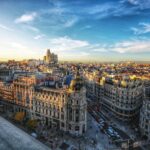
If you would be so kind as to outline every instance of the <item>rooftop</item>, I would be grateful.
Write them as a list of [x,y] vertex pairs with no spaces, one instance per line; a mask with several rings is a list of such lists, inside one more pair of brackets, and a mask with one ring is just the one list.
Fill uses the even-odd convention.
[[40,142],[23,131],[12,124],[6,120],[4,118],[0,117],[0,148],[2,150],[50,150],[50,148],[49,148]]

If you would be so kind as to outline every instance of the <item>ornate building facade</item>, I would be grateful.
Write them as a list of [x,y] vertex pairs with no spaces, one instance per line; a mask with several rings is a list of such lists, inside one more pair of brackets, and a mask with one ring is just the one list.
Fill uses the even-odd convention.
[[[44,125],[45,125],[56,128],[75,135],[81,135],[86,131],[87,125],[87,111],[86,92],[85,88],[84,88],[82,79],[78,76],[73,80],[72,79],[71,85],[67,88],[68,87],[63,87],[55,86],[51,87],[47,84],[48,82],[47,80],[43,79],[43,85],[35,76],[31,75],[29,76],[23,76],[19,77],[10,84],[10,87],[3,86],[1,85],[0,87],[1,91],[0,96],[4,105],[6,106],[10,106],[12,108],[13,112],[25,112],[27,118],[36,119],[40,120],[40,122]],[[9,94],[5,91],[6,87],[8,91],[9,89]],[[10,100],[9,95],[13,97]],[[6,100],[9,99],[9,101]]]
[[142,134],[147,136],[149,140],[150,138],[150,81],[146,81],[144,85],[145,85],[144,92],[144,98],[143,105],[141,109],[140,116],[140,126],[141,132]]
[[115,117],[123,121],[130,121],[134,119],[139,116],[141,105],[142,107],[142,95],[143,97],[142,89],[143,89],[141,80],[134,78],[136,79],[132,79],[128,77],[127,77],[123,79],[106,78],[103,85],[104,90],[104,94],[102,100],[102,105],[108,110],[110,110]]
[[137,118],[139,115],[141,106],[142,106],[143,97],[143,93],[142,91],[143,87],[141,79],[138,78],[134,76],[116,75],[117,76],[105,75],[107,76],[98,77],[100,78],[96,77],[95,78],[89,81],[88,80],[86,81],[87,89],[87,96],[100,103],[102,107],[101,108],[106,111],[110,113],[115,117],[120,120],[125,121],[130,121]]

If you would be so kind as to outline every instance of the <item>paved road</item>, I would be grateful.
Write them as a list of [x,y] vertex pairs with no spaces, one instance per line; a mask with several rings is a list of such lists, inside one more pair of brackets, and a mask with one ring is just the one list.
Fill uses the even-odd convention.
[[0,150],[50,150],[50,148],[49,148],[43,144],[26,133],[12,124],[6,120],[4,118],[0,117]]

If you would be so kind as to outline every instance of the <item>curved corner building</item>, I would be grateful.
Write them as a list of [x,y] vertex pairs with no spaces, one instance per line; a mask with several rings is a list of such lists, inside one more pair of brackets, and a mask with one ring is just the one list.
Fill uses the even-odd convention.
[[150,80],[145,82],[144,95],[145,93],[144,98],[143,105],[141,109],[140,116],[140,125],[141,133],[146,136],[147,136],[149,140],[150,138]]
[[110,111],[112,115],[118,119],[124,121],[131,121],[132,119],[136,119],[140,112],[140,109],[142,105],[142,83],[140,79],[133,77],[135,78],[133,78],[129,76],[109,76],[105,78],[105,80],[103,84],[104,94],[102,100],[102,104],[105,110],[106,109],[109,113]]

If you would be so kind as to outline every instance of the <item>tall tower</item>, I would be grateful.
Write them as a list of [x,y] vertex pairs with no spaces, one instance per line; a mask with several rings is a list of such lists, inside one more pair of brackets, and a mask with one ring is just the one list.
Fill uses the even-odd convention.
[[51,62],[51,56],[50,49],[47,49],[46,58],[46,62],[49,63]]
[[51,52],[50,54],[50,49],[47,49],[47,56],[50,56]]
[[44,63],[49,64],[57,64],[58,62],[58,56],[55,54],[50,52],[50,48],[49,50],[48,48],[46,54],[43,58]]
[[87,107],[86,94],[86,90],[83,84],[83,81],[79,75],[79,73],[77,73],[76,77],[73,81],[72,79],[69,89],[69,95],[68,110],[67,115],[68,113],[68,122],[69,122],[68,126],[68,130],[71,134],[80,135],[81,135],[86,131],[87,127]]

